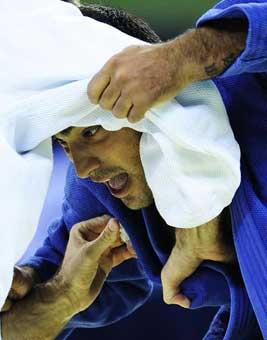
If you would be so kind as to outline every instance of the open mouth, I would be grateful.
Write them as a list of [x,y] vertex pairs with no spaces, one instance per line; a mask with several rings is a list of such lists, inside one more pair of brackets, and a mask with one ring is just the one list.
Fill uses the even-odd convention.
[[108,187],[111,194],[119,198],[124,197],[128,189],[129,183],[129,177],[127,173],[122,173],[114,177],[105,183]]

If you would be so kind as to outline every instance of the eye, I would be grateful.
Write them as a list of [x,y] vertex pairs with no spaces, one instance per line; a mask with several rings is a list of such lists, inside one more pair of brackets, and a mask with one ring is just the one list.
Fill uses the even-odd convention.
[[59,138],[55,138],[55,139],[63,148],[67,153],[69,153],[69,149],[66,142]]
[[100,126],[94,126],[89,128],[88,128],[82,131],[82,136],[86,138],[94,136],[97,132],[99,130]]
[[59,144],[63,146],[67,146],[67,143],[61,139],[59,138],[55,138],[55,139]]

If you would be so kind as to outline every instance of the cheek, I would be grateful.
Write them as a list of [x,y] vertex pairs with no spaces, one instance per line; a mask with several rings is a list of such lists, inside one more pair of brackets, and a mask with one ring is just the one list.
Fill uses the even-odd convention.
[[142,167],[140,158],[139,147],[141,134],[129,129],[123,129],[118,131],[114,132],[107,133],[106,138],[102,140],[98,143],[94,145],[94,152],[97,153],[104,163],[112,165],[119,166],[131,173],[138,173],[142,172]]

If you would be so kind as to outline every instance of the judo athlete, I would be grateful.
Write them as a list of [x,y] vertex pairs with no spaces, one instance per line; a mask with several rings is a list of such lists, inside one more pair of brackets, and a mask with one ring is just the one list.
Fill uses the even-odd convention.
[[[241,147],[241,185],[230,207],[235,247],[242,274],[248,294],[264,337],[267,338],[267,320],[266,237],[267,233],[266,186],[267,160],[265,144],[266,138],[266,101],[267,41],[266,36],[267,2],[263,0],[253,1],[226,0],[221,1],[198,20],[197,27],[169,42],[152,46],[133,46],[111,59],[89,85],[89,95],[92,101],[113,112],[116,117],[121,118],[126,117],[133,122],[139,121],[152,106],[168,99],[192,82],[215,77],[214,80],[223,98],[235,135]],[[179,292],[177,288],[188,273],[180,269],[180,258],[173,252],[162,274],[164,298],[167,303],[181,303],[176,297]]]
[[[133,125],[126,120],[118,120],[109,113],[94,106],[88,108],[86,97],[87,78],[70,82],[76,71],[76,48],[81,58],[87,57],[79,61],[88,73],[88,51],[73,39],[72,43],[77,47],[65,54],[66,35],[78,31],[82,42],[87,28],[96,25],[96,33],[115,44],[123,38],[128,42],[134,41],[128,36],[124,36],[118,31],[105,27],[87,18],[82,18],[75,7],[51,0],[53,12],[61,13],[60,19],[55,15],[49,23],[54,29],[62,26],[65,39],[58,40],[57,60],[51,60],[60,68],[64,55],[67,67],[61,75],[62,80],[52,85],[41,84],[36,97],[25,100],[23,109],[15,107],[3,129],[8,137],[12,130],[20,143],[20,152],[34,150],[34,146],[54,134],[73,163],[69,168],[61,217],[51,224],[47,238],[34,257],[24,263],[24,270],[30,282],[27,289],[35,288],[28,296],[15,304],[2,318],[2,325],[4,338],[46,339],[54,338],[64,326],[70,331],[77,327],[99,327],[115,322],[128,315],[145,302],[150,295],[153,284],[161,285],[161,271],[173,251],[179,259],[179,267],[194,273],[181,284],[180,298],[186,307],[222,306],[209,332],[226,339],[244,339],[258,336],[259,329],[244,286],[241,281],[236,266],[222,264],[214,261],[229,263],[234,261],[234,251],[231,243],[229,213],[228,207],[239,183],[239,149],[234,139],[220,95],[212,82],[195,83],[173,101],[161,108],[152,109],[140,123]],[[62,313],[51,312],[62,296],[68,297],[68,293],[60,283],[69,282],[69,277],[75,280],[76,273],[66,269],[66,262],[79,267],[83,257],[73,260],[69,254],[67,244],[72,242],[74,226],[86,220],[90,234],[96,238],[107,225],[109,218],[101,215],[114,216],[125,229],[138,256],[138,260],[130,260],[112,270],[94,304],[84,297],[84,289],[72,290],[71,299],[72,309],[67,307]],[[148,41],[159,40],[142,22],[134,21],[128,26],[118,24],[131,20],[125,13],[101,7],[89,7],[82,11],[93,17],[93,12],[98,13],[98,20],[105,21],[131,34]],[[127,258],[135,255],[129,246],[122,248]],[[197,227],[193,229],[188,240],[186,229],[169,227]],[[36,303],[33,299],[36,289],[43,303]],[[192,264],[192,251],[195,257],[194,265],[187,268],[188,258]],[[50,84],[49,69],[44,62],[47,80]],[[107,56],[102,48],[102,54],[98,54],[102,62]],[[50,41],[42,39],[42,46],[49,45]],[[30,189],[35,172],[27,183]],[[33,34],[29,21],[30,28],[26,38]],[[31,48],[32,53],[36,53],[36,48]],[[81,284],[78,274],[77,285]],[[46,29],[44,37],[50,32]],[[14,114],[18,121],[12,120]],[[19,131],[23,131],[23,140]],[[70,63],[75,60],[75,67]],[[38,22],[42,20],[39,13]]]
[[[228,212],[224,208],[229,205],[239,183],[239,148],[234,139],[220,94],[213,82],[208,81],[194,84],[165,106],[151,109],[143,120],[136,125],[113,117],[110,113],[88,102],[86,95],[88,79],[106,60],[123,47],[141,41],[123,34],[119,31],[88,18],[84,18],[76,7],[56,1],[28,2],[28,8],[18,3],[18,14],[14,19],[17,23],[23,21],[24,25],[12,26],[9,6],[4,7],[3,25],[9,29],[8,42],[3,48],[14,51],[12,64],[6,63],[8,76],[1,85],[2,104],[5,117],[1,121],[2,156],[7,161],[1,170],[13,180],[0,181],[8,199],[3,202],[3,218],[6,224],[13,217],[14,226],[33,225],[43,200],[47,179],[51,169],[51,136],[55,134],[73,162],[69,170],[62,216],[52,223],[44,246],[24,265],[30,268],[27,275],[38,274],[41,284],[35,287],[43,298],[38,311],[31,294],[15,304],[10,311],[3,315],[2,322],[4,338],[54,338],[66,323],[70,330],[76,327],[98,327],[114,322],[129,314],[146,301],[151,292],[152,284],[161,284],[161,271],[173,250],[173,246],[180,240],[179,265],[184,268],[185,260],[194,248],[196,260],[194,266],[189,269],[189,274],[194,273],[180,286],[185,305],[194,308],[210,305],[222,306],[210,331],[228,339],[258,336],[257,323],[245,289],[235,269],[216,262],[205,262],[195,271],[203,260],[232,261],[235,255],[227,238]],[[72,263],[67,247],[68,239],[72,240],[75,230],[69,234],[74,225],[89,219],[90,231],[95,239],[106,226],[109,220],[103,213],[117,218],[129,236],[139,259],[126,262],[111,272],[99,296],[91,306],[78,289],[72,299],[77,315],[66,307],[67,314],[49,312],[59,298],[57,286],[50,283],[60,282],[57,272],[62,263]],[[181,228],[201,226],[193,238],[174,237],[177,232],[169,226],[178,227],[182,235],[187,235]],[[15,202],[10,210],[9,203],[17,190],[23,188],[24,199]],[[19,212],[28,218],[20,221],[14,211]],[[123,246],[128,259],[134,253]],[[18,55],[24,66],[16,69]],[[65,268],[66,272],[66,281],[74,274]],[[21,53],[21,46],[35,59]],[[90,49],[85,47],[90,32]],[[92,222],[95,217],[100,217],[101,223]],[[56,51],[51,59],[50,51]],[[65,253],[68,260],[62,262]],[[18,227],[18,236],[23,235]]]

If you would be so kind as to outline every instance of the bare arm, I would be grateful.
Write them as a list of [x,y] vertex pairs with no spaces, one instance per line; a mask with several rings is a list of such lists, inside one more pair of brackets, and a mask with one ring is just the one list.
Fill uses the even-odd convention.
[[231,227],[231,223],[228,209],[226,208],[220,216],[205,224],[196,228],[186,229],[177,228],[175,231],[176,237],[176,242],[170,256],[161,273],[162,280],[164,301],[168,304],[177,304],[183,307],[190,307],[190,300],[180,292],[180,286],[183,281],[195,272],[195,271],[204,260],[210,260],[220,262],[229,263],[235,261],[235,252],[232,238]]
[[[49,282],[41,284],[35,286],[25,298],[13,304],[12,308],[2,316],[2,334],[4,340],[15,340],[19,339],[24,340],[45,340],[54,339],[70,319],[76,314],[88,308],[94,301],[100,292],[107,276],[113,267],[130,258],[135,257],[135,253],[129,250],[127,246],[122,244],[119,235],[119,224],[108,216],[103,216],[79,223],[72,228],[68,244],[62,265],[60,271]],[[97,237],[93,231],[99,231],[100,235]]]
[[14,305],[9,312],[3,314],[2,319],[2,331],[3,339],[11,340],[20,339],[31,340],[29,339],[43,340],[54,339],[67,323],[79,310],[68,296],[65,288],[60,280],[55,279],[48,283],[36,286],[30,293],[28,296]]
[[247,22],[244,20],[228,20],[226,21],[209,23],[209,26],[198,28],[187,32],[170,43],[178,46],[174,50],[180,49],[180,51],[183,55],[183,59],[187,61],[188,74],[191,74],[190,79],[192,81],[196,81],[208,79],[219,75],[222,73],[232,64],[245,48],[247,33]]
[[136,122],[143,118],[146,111],[155,105],[171,99],[192,82],[211,78],[221,73],[232,64],[245,47],[247,34],[247,22],[240,20],[231,20],[223,22],[210,24],[209,26],[190,30],[169,42],[147,46],[132,46],[111,58],[95,76],[88,85],[88,94],[91,101],[99,104],[102,108],[112,111],[115,116],[119,118],[128,117],[129,121]]

